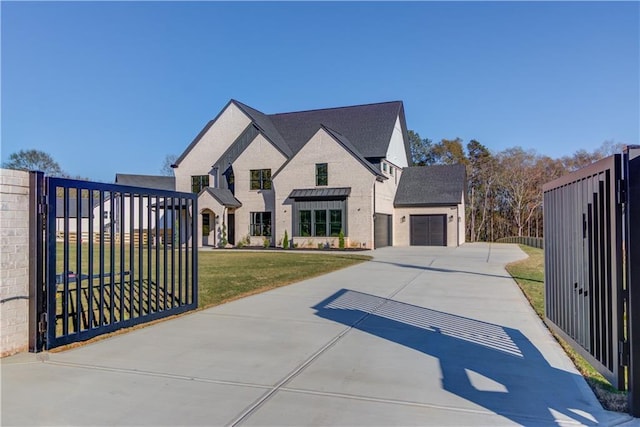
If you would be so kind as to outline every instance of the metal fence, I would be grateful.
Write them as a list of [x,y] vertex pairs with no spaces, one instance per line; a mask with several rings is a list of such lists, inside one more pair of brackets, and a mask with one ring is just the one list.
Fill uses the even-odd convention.
[[496,241],[498,243],[513,243],[520,244],[537,248],[544,249],[544,238],[535,237],[519,236],[514,237],[509,237],[501,238]]
[[[638,222],[639,216],[630,210],[633,203],[629,187],[632,168],[629,153],[623,158],[619,153],[543,186],[544,203],[545,295],[545,322],[557,333],[567,341],[618,389],[630,389],[630,410],[637,415],[640,410],[640,403],[632,387],[632,379],[639,369],[632,362],[631,344],[640,340],[640,326],[633,316],[640,313],[631,311],[630,298],[634,278],[628,274],[634,264],[629,257],[637,252],[638,239],[632,246],[631,224]],[[634,320],[636,330],[634,335],[632,328]],[[639,203],[636,189],[635,203]],[[640,356],[636,346],[636,357]]]
[[31,270],[32,296],[30,347],[33,352],[52,348],[193,309],[197,308],[197,251],[196,244],[197,208],[194,194],[57,178],[45,177],[40,173],[32,173],[31,243],[33,264]]

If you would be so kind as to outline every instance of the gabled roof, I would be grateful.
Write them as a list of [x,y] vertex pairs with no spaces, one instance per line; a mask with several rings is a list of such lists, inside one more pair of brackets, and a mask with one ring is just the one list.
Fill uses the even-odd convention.
[[274,126],[269,117],[261,112],[233,99],[232,102],[238,106],[253,122],[265,137],[281,151],[286,157],[290,157],[293,153],[291,149],[285,140]]
[[242,206],[242,203],[236,199],[229,189],[206,187],[201,194],[206,193],[210,195],[216,199],[221,205],[228,207],[232,207],[237,208]]
[[115,183],[121,185],[125,185],[146,188],[175,191],[175,177],[167,176],[144,175],[124,174],[116,174]]
[[390,102],[296,112],[276,114],[268,116],[294,152],[298,152],[314,134],[321,124],[329,128],[334,129],[347,138],[364,158],[385,158],[397,117],[403,110],[401,101]]
[[389,179],[383,175],[379,169],[375,167],[360,154],[360,153],[347,138],[343,135],[321,124],[321,128],[323,129],[350,152],[362,165],[374,174],[379,177],[385,179]]
[[399,207],[456,205],[461,203],[466,187],[466,170],[463,164],[451,165],[418,166],[404,168],[399,182],[393,206]]
[[252,122],[264,137],[268,140],[289,159],[299,151],[317,131],[321,125],[334,130],[351,143],[350,145],[360,158],[374,160],[386,157],[397,118],[400,118],[407,156],[410,160],[407,132],[402,101],[398,101],[285,113],[273,114],[265,114],[232,98],[214,120],[210,121],[175,162],[177,166],[195,146],[230,104],[236,105]]

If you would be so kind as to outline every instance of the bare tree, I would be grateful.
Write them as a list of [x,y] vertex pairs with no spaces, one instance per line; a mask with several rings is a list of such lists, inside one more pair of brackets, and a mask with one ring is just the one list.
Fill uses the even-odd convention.
[[174,154],[167,154],[164,161],[163,165],[160,171],[162,175],[167,176],[173,176],[174,174],[173,168],[170,166],[176,163],[174,162],[177,160],[178,156]]

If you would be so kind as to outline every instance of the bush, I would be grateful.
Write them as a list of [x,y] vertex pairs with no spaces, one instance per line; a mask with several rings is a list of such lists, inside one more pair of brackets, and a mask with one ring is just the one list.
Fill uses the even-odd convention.
[[289,241],[288,234],[287,230],[285,230],[283,240],[283,249],[289,249]]
[[264,248],[268,248],[270,246],[270,242],[271,243],[269,238],[265,237],[263,239],[263,246]]
[[221,238],[219,242],[219,246],[222,248],[226,247],[227,243],[228,245],[226,229],[226,226],[223,222],[221,229]]
[[341,229],[338,236],[339,240],[339,248],[341,249],[345,249],[345,238],[343,230]]

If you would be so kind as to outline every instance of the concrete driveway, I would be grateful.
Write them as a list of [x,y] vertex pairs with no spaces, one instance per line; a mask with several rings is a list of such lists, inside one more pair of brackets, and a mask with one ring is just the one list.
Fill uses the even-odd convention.
[[276,426],[427,425],[441,426],[480,425],[617,425],[634,421],[628,415],[604,411],[580,375],[542,324],[504,268],[505,263],[526,257],[516,245],[467,244],[459,248],[385,248],[373,252],[374,261],[158,324],[61,353],[24,354],[2,359],[2,425],[271,425]]

